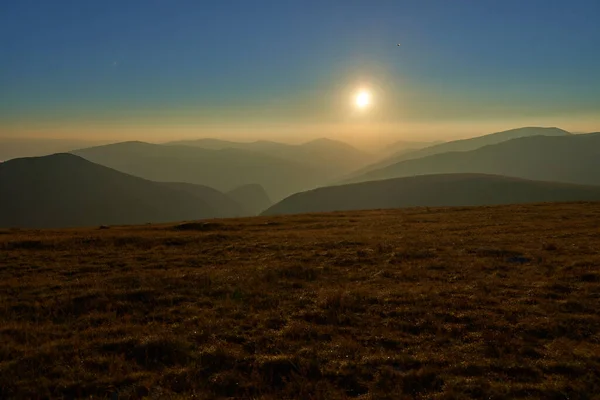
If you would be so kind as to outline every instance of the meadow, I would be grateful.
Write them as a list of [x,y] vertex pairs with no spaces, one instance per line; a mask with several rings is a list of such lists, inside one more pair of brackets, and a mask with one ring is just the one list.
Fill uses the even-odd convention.
[[600,203],[562,203],[483,207],[427,208],[364,211],[201,221],[175,224],[52,230],[0,229],[0,399],[86,398],[309,399],[503,399],[526,398],[553,399],[591,399],[600,397]]

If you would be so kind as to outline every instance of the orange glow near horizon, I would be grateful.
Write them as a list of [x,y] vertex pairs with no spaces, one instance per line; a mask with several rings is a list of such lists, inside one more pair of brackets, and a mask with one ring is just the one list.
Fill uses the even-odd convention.
[[304,123],[264,122],[256,122],[207,123],[191,121],[187,123],[178,123],[171,121],[144,121],[134,122],[116,121],[112,123],[87,123],[83,121],[54,121],[50,123],[20,123],[0,124],[0,138],[10,138],[65,139],[114,142],[136,140],[159,143],[186,139],[213,138],[246,142],[258,140],[269,140],[288,143],[300,143],[323,137],[347,142],[356,146],[365,148],[385,142],[390,143],[401,140],[412,141],[454,140],[477,136],[525,126],[553,126],[573,132],[600,132],[600,116],[582,116],[575,119],[567,118],[541,118],[482,121],[438,121],[432,122],[408,120],[401,122],[364,121],[350,120],[343,122]]

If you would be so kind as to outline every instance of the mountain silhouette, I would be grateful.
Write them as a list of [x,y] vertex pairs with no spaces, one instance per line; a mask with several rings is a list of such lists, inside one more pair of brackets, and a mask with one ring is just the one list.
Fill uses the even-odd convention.
[[272,203],[264,189],[259,184],[249,184],[237,188],[227,193],[228,196],[239,204],[245,211],[245,215],[257,215],[264,211],[272,205]]
[[372,171],[345,182],[349,183],[418,175],[449,173],[481,173],[502,175],[530,179],[595,185],[600,183],[600,133],[578,135],[558,136],[537,136],[515,139],[469,151],[444,153],[400,162],[378,170]]
[[411,151],[402,150],[375,163],[356,170],[352,174],[348,175],[348,179],[356,178],[369,172],[377,170],[402,161],[421,158],[437,154],[459,151],[467,151],[474,150],[489,145],[501,143],[506,141],[524,137],[539,136],[568,136],[572,134],[559,128],[528,127],[524,127],[466,139],[451,141]]
[[155,223],[208,218],[219,216],[220,212],[212,208],[207,201],[178,189],[172,189],[167,185],[128,175],[100,165],[95,164],[72,154],[56,154],[50,156],[14,159],[0,164],[0,227],[15,227],[38,228],[87,226],[102,225]]
[[315,167],[258,152],[240,149],[228,148],[217,150],[177,145],[160,145],[141,142],[124,142],[115,144],[82,149],[72,152],[90,161],[136,176],[155,181],[166,182],[181,182],[205,185],[224,192],[249,183],[257,183],[264,187],[271,198],[280,199],[298,191],[317,187],[331,175]]
[[261,215],[297,214],[304,213],[352,210],[380,209],[425,206],[472,206],[544,202],[573,201],[600,201],[600,187],[527,180],[494,175],[476,174],[440,174],[401,178],[320,188],[296,194],[287,198],[268,209]]

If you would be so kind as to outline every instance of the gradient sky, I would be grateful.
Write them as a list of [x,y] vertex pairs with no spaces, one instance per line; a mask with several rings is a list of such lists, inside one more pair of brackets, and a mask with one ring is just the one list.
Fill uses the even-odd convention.
[[[300,140],[326,136],[358,141],[376,136],[399,140],[450,139],[526,125],[557,126],[576,131],[600,131],[600,0],[394,0],[335,1],[153,0],[4,0],[0,5],[0,136],[68,137],[82,139],[118,139],[165,140],[207,136],[244,139]],[[351,103],[352,94],[362,86],[373,92],[374,105],[359,116]]]

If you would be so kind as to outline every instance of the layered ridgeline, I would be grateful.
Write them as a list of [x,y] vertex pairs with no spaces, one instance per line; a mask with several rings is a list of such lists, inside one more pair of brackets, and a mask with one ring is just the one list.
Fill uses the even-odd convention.
[[344,182],[350,183],[429,174],[456,173],[481,173],[502,175],[536,180],[555,181],[582,184],[600,184],[600,133],[562,136],[538,136],[515,139],[497,144],[483,147],[473,151],[451,152],[410,160],[403,161],[381,169],[369,172]]
[[[296,192],[317,187],[339,175],[340,171],[348,171],[353,158],[346,159],[344,153],[326,152],[327,146],[316,144],[308,146],[312,148],[313,160],[318,153],[323,160],[321,164],[305,160],[301,161],[302,157],[289,157],[281,153],[227,147],[216,149],[207,149],[193,146],[171,145],[161,145],[138,142],[126,142],[78,150],[73,153],[93,162],[113,168],[126,173],[155,181],[183,182],[206,185],[221,191],[229,191],[247,184],[260,184],[266,191],[271,199],[278,200]],[[329,163],[324,162],[329,159]]]
[[0,227],[30,227],[35,228],[87,226],[121,224],[142,224],[152,222],[167,222],[244,215],[243,208],[225,195],[210,188],[187,185],[159,183],[132,176],[88,161],[72,154],[56,154],[50,156],[14,159],[0,164]]
[[413,152],[422,149],[438,145],[444,143],[444,141],[414,141],[400,140],[393,143],[387,145],[378,152],[386,159],[390,157],[396,156],[396,157],[409,152]]
[[77,149],[86,147],[102,145],[110,142],[108,141],[97,141],[66,139],[52,139],[30,138],[4,138],[0,137],[0,162],[16,158],[35,157],[67,152]]
[[270,141],[237,142],[214,139],[204,139],[173,142],[167,143],[167,145],[183,145],[215,150],[234,149],[259,152],[268,156],[281,158],[317,168],[329,177],[342,175],[354,170],[358,167],[373,161],[373,156],[354,147],[344,142],[323,138],[314,140],[298,145],[281,143]]
[[600,186],[589,186],[528,180],[491,175],[477,174],[441,174],[402,178],[326,187],[296,194],[287,198],[265,211],[262,215],[297,214],[302,213],[395,208],[425,206],[472,206],[565,201],[600,201]]
[[381,169],[394,164],[407,160],[416,159],[442,153],[462,151],[471,151],[486,146],[500,143],[519,138],[538,136],[570,136],[570,133],[558,128],[528,127],[524,127],[471,138],[446,142],[414,150],[401,149],[391,156],[386,157],[382,160],[364,167],[356,170],[347,177],[349,180],[362,181],[366,180],[358,178],[370,172]]

